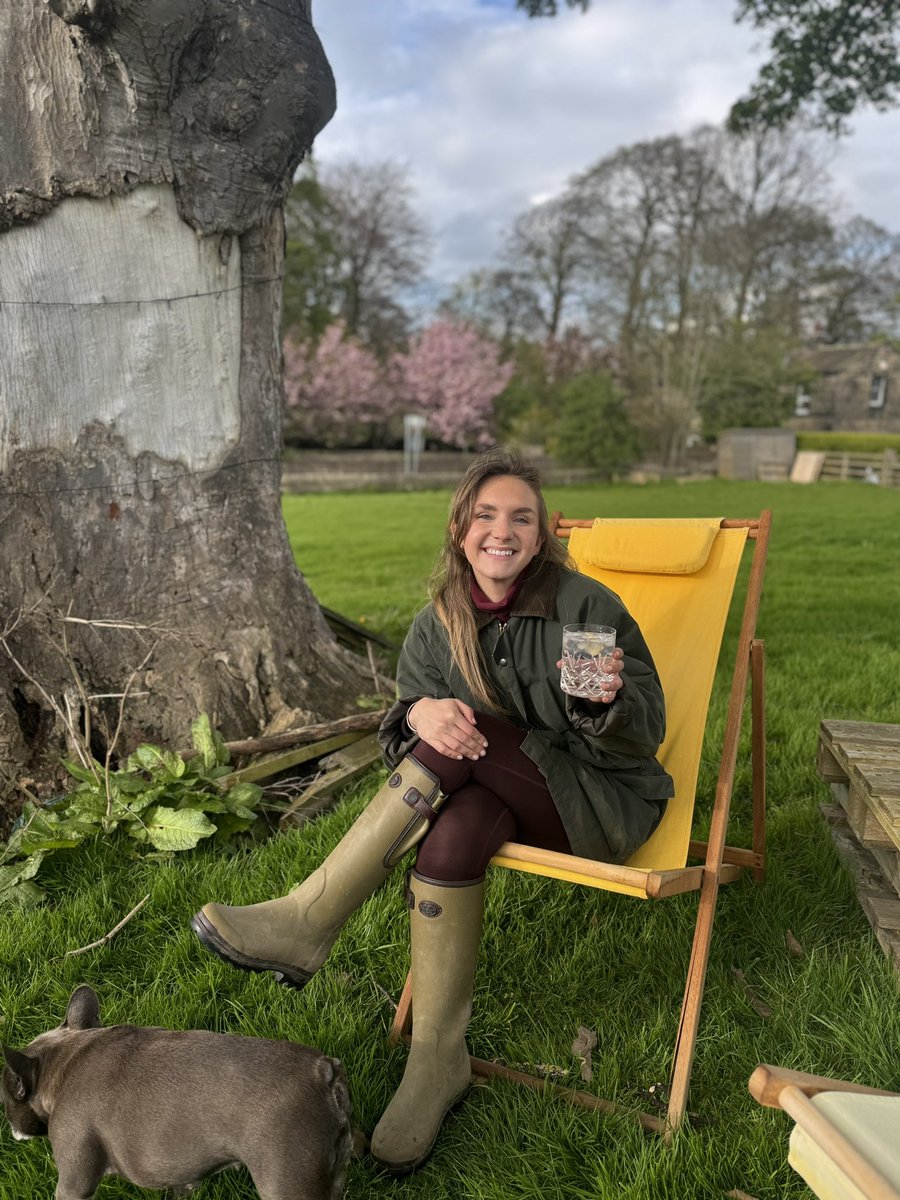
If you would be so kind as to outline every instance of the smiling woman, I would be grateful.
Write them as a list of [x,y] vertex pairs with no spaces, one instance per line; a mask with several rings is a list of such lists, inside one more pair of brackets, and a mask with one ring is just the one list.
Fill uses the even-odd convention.
[[[495,449],[472,463],[454,493],[431,602],[418,614],[406,638],[397,667],[398,700],[382,722],[379,739],[392,775],[327,860],[287,897],[250,906],[205,905],[193,925],[206,946],[237,967],[275,973],[280,980],[301,987],[323,963],[347,918],[380,885],[407,850],[419,846],[409,886],[415,1025],[404,1080],[372,1134],[372,1154],[395,1174],[413,1170],[430,1154],[446,1114],[471,1082],[466,1037],[481,928],[485,869],[500,843],[510,840],[616,862],[625,858],[653,832],[672,793],[672,782],[654,756],[665,729],[663,697],[653,661],[638,627],[616,597],[600,584],[569,568],[566,549],[551,533],[537,472],[512,452]],[[563,693],[558,671],[563,625],[576,622],[615,626],[620,644],[608,668],[610,677],[597,702]]]

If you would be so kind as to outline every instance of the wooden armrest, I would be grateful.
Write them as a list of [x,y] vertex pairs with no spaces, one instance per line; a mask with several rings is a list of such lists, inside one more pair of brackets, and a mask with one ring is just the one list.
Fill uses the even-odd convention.
[[749,1090],[754,1099],[763,1106],[778,1108],[782,1107],[780,1098],[783,1090],[788,1087],[795,1087],[808,1097],[827,1091],[836,1091],[874,1095],[891,1096],[895,1093],[850,1082],[791,1070],[767,1064],[760,1064],[753,1073],[748,1084]]
[[[561,872],[561,877],[590,886],[601,887],[607,884],[624,886],[649,899],[661,899],[701,888],[705,869],[700,866],[654,870],[607,863],[518,843],[508,842],[500,845],[491,863],[513,869],[535,869],[537,873]],[[724,863],[719,870],[720,883],[729,883],[741,876],[742,867]]]

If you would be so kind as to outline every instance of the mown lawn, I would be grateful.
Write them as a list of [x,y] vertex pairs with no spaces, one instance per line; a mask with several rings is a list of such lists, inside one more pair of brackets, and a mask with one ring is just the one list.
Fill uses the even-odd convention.
[[[365,1159],[352,1164],[347,1197],[441,1200],[588,1200],[713,1200],[737,1188],[761,1200],[809,1195],[785,1164],[788,1120],[751,1102],[745,1084],[757,1061],[770,1061],[900,1089],[900,1012],[896,979],[873,937],[833,849],[817,806],[830,797],[814,768],[818,724],[822,717],[899,722],[900,493],[862,485],[796,486],[716,483],[550,489],[548,500],[569,515],[756,515],[763,506],[774,509],[774,528],[760,627],[767,644],[770,868],[763,888],[741,881],[721,893],[691,1097],[695,1121],[667,1148],[626,1118],[603,1118],[504,1084],[478,1085],[450,1120],[430,1163],[406,1181],[381,1177]],[[384,1038],[407,966],[407,933],[398,877],[352,918],[328,965],[302,994],[229,969],[202,951],[188,930],[188,916],[207,898],[247,902],[284,891],[306,874],[339,838],[382,777],[375,772],[334,810],[301,832],[161,862],[132,858],[119,842],[51,857],[40,874],[53,899],[38,911],[4,913],[0,937],[0,1037],[18,1046],[61,1018],[70,989],[83,980],[97,988],[108,1022],[196,1026],[304,1040],[340,1056],[347,1066],[359,1126],[370,1131],[401,1074],[404,1051],[388,1051]],[[574,1082],[580,1066],[570,1050],[580,1024],[597,1031],[592,1089],[642,1107],[641,1091],[666,1079],[693,925],[693,896],[653,905],[508,872],[494,872],[489,881],[489,907],[470,1038],[475,1054],[516,1064],[550,1064]],[[443,493],[297,495],[285,499],[285,516],[298,559],[321,602],[398,640],[424,597],[425,582],[442,533],[448,496]],[[55,1175],[45,1142],[15,1144],[5,1127],[0,1139],[0,1200],[45,1200],[53,1195]],[[701,777],[700,825],[713,782],[723,703],[715,699]],[[206,1200],[235,1200],[255,1195],[245,1175],[228,1171],[195,1193]],[[152,899],[110,944],[82,956],[59,957],[107,932],[148,891]],[[743,770],[737,781],[732,842],[747,834],[749,777]],[[147,1195],[117,1180],[101,1185],[100,1200]],[[734,974],[736,968],[771,1014],[761,1017]],[[804,949],[800,958],[785,945],[788,929]]]

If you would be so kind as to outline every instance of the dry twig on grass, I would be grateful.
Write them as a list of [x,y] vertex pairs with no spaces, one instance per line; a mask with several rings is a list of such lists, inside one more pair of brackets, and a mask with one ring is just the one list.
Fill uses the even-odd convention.
[[94,942],[78,948],[67,951],[64,955],[55,957],[49,961],[57,961],[61,959],[80,954],[105,945],[129,922],[146,903],[150,897],[149,892],[116,926]]

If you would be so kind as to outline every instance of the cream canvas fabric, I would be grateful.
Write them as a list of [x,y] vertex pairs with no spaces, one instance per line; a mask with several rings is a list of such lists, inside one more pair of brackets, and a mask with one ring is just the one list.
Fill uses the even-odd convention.
[[[811,1102],[816,1109],[884,1178],[900,1199],[900,1096],[877,1096],[837,1092],[827,1092],[814,1096]],[[871,1200],[870,1193],[857,1186],[835,1162],[829,1153],[824,1149],[800,1126],[795,1126],[790,1138],[789,1162],[821,1200]]]

